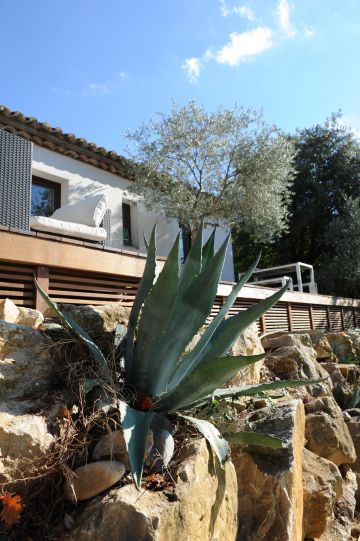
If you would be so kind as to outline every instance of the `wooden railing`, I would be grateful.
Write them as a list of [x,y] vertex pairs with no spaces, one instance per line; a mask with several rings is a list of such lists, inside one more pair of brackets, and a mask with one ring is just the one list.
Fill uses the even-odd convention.
[[[33,307],[44,310],[45,306],[43,300],[34,287],[34,274],[42,287],[54,300],[60,303],[101,305],[111,303],[118,303],[125,306],[132,305],[145,264],[145,255],[135,251],[111,249],[81,241],[35,233],[0,227],[0,299],[11,298],[17,305]],[[293,292],[286,292],[278,303],[259,319],[258,326],[260,332],[271,332],[279,329],[291,331],[298,331],[311,329],[340,331],[360,326],[360,300],[336,298],[327,296]],[[230,311],[230,315],[246,309],[272,294],[275,290],[270,288],[255,286],[244,286]],[[220,283],[210,318],[216,315],[231,289],[232,285],[227,283]],[[159,258],[160,265],[165,258]]]

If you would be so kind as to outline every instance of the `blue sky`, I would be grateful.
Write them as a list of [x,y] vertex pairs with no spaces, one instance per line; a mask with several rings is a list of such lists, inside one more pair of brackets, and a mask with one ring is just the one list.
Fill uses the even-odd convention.
[[262,108],[266,120],[287,131],[322,123],[333,111],[342,110],[344,123],[360,130],[360,0],[354,0],[133,0],[64,0],[55,2],[47,0],[2,0],[0,8],[2,27],[2,45],[0,51],[0,103],[111,149],[125,154],[124,132],[135,128],[160,112],[169,112],[173,98],[181,105],[193,98],[211,112],[221,106],[231,108],[235,104]]

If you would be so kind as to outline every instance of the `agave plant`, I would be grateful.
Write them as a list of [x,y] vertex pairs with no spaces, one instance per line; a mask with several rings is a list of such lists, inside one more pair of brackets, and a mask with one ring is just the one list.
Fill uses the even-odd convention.
[[[230,399],[241,396],[253,396],[272,389],[305,385],[311,382],[293,381],[280,381],[243,387],[221,388],[238,371],[262,359],[265,355],[243,356],[229,356],[229,351],[240,334],[278,301],[286,289],[286,286],[268,298],[248,309],[230,317],[226,317],[242,286],[247,282],[258,262],[259,257],[232,290],[218,313],[207,326],[194,348],[187,352],[187,347],[191,340],[206,323],[213,305],[229,241],[229,236],[218,251],[214,253],[215,230],[203,247],[203,227],[201,226],[182,271],[179,270],[179,235],[176,240],[160,273],[157,273],[156,252],[156,226],[152,231],[145,268],[131,312],[123,351],[125,365],[124,386],[135,390],[135,399],[129,404],[122,400],[118,401],[121,421],[133,476],[136,486],[140,487],[143,468],[146,441],[154,415],[166,416],[172,414],[180,416],[201,432],[210,443],[221,463],[225,462],[229,454],[229,443],[221,435],[215,426],[205,419],[194,417],[194,411],[201,412],[201,406],[212,403],[214,399]],[[75,321],[59,311],[58,307],[37,284],[42,295],[68,328],[87,345],[98,364],[99,380],[108,381],[111,376],[106,359],[88,335]],[[245,432],[232,435],[232,442],[281,447],[281,441],[268,435]]]

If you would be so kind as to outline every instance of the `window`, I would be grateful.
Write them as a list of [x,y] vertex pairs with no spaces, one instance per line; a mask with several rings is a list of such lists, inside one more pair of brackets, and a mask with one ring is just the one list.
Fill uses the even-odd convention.
[[42,216],[51,216],[56,209],[60,207],[61,184],[37,177],[32,177],[31,204],[31,215]]
[[130,204],[122,203],[122,210],[123,232],[123,245],[126,246],[132,246],[132,242],[131,221],[131,208]]

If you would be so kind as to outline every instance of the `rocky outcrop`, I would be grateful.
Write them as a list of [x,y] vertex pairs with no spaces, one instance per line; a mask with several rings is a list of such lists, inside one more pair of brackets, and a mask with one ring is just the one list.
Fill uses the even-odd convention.
[[350,435],[349,430],[344,420],[341,410],[333,398],[327,397],[322,397],[305,404],[306,420],[305,429],[306,447],[320,456],[329,460],[338,466],[342,464],[353,463],[356,459],[356,455],[354,445]]
[[325,381],[308,387],[308,392],[314,396],[331,395],[332,384],[328,374],[317,360],[316,352],[312,346],[312,343],[308,334],[285,334],[271,338],[267,338],[266,345],[270,350],[267,354],[265,364],[270,371],[277,377],[281,379],[309,380],[328,379]]
[[351,541],[351,536],[352,524],[354,519],[355,509],[355,493],[357,486],[355,474],[350,470],[346,473],[343,485],[343,496],[335,504],[333,517],[328,521],[327,526],[324,532],[316,541]]
[[70,315],[91,337],[105,355],[107,355],[113,351],[114,345],[114,336],[117,325],[119,324],[127,326],[130,313],[130,309],[116,304],[109,304],[101,306],[79,306],[67,304],[59,304],[59,308]]
[[48,389],[52,375],[52,367],[53,352],[50,347],[54,345],[51,339],[39,331],[27,326],[8,323],[4,321],[0,321],[0,400],[4,400],[18,398],[22,398],[27,396],[36,397],[41,395]]
[[[234,355],[257,355],[265,352],[260,340],[257,326],[255,323],[251,325],[242,333],[233,346],[231,354]],[[230,386],[237,386],[245,384],[254,384],[260,382],[260,374],[263,361],[259,361],[236,373],[228,384]]]
[[321,362],[337,362],[337,359],[333,352],[330,344],[323,332],[315,330],[309,331],[309,335],[311,340],[317,356],[317,360]]
[[90,499],[108,489],[119,481],[125,473],[125,466],[121,462],[113,461],[100,461],[87,464],[78,468],[72,472],[72,476],[65,481],[64,488],[64,497],[69,500],[75,501],[81,501]]
[[359,409],[357,415],[351,415],[346,424],[349,430],[354,445],[357,458],[355,462],[351,465],[351,469],[355,472],[358,486],[356,493],[357,508],[360,508],[360,411]]
[[165,541],[180,539],[184,541],[202,541],[209,539],[220,541],[235,541],[237,528],[237,495],[236,476],[233,465],[229,461],[223,470],[203,439],[197,441],[186,448],[186,456],[174,474],[176,484],[173,491],[152,492],[146,489],[139,492],[132,484],[113,490],[107,495],[93,499],[76,520],[74,529],[64,537],[64,541],[87,541],[93,538],[96,531],[96,541]]
[[6,404],[0,402],[0,484],[11,483],[13,489],[22,486],[21,479],[33,478],[38,476],[48,460],[48,455],[54,442],[54,438],[48,431],[46,420],[44,416],[31,414],[25,412],[33,407],[34,403],[21,403],[13,401]]
[[342,479],[339,469],[331,462],[316,455],[307,449],[303,449],[303,478],[304,500],[303,533],[306,538],[316,538],[320,537],[327,527],[327,523],[333,516],[333,506],[338,499],[343,496]]
[[263,541],[267,540],[276,541],[302,541],[303,499],[302,474],[302,453],[304,442],[304,409],[301,400],[294,400],[285,403],[267,408],[254,413],[247,420],[256,432],[264,432],[279,437],[283,442],[284,448],[276,450],[258,447],[244,448],[244,446],[232,445],[232,460],[235,466],[238,483],[238,518],[239,522],[238,541]]

